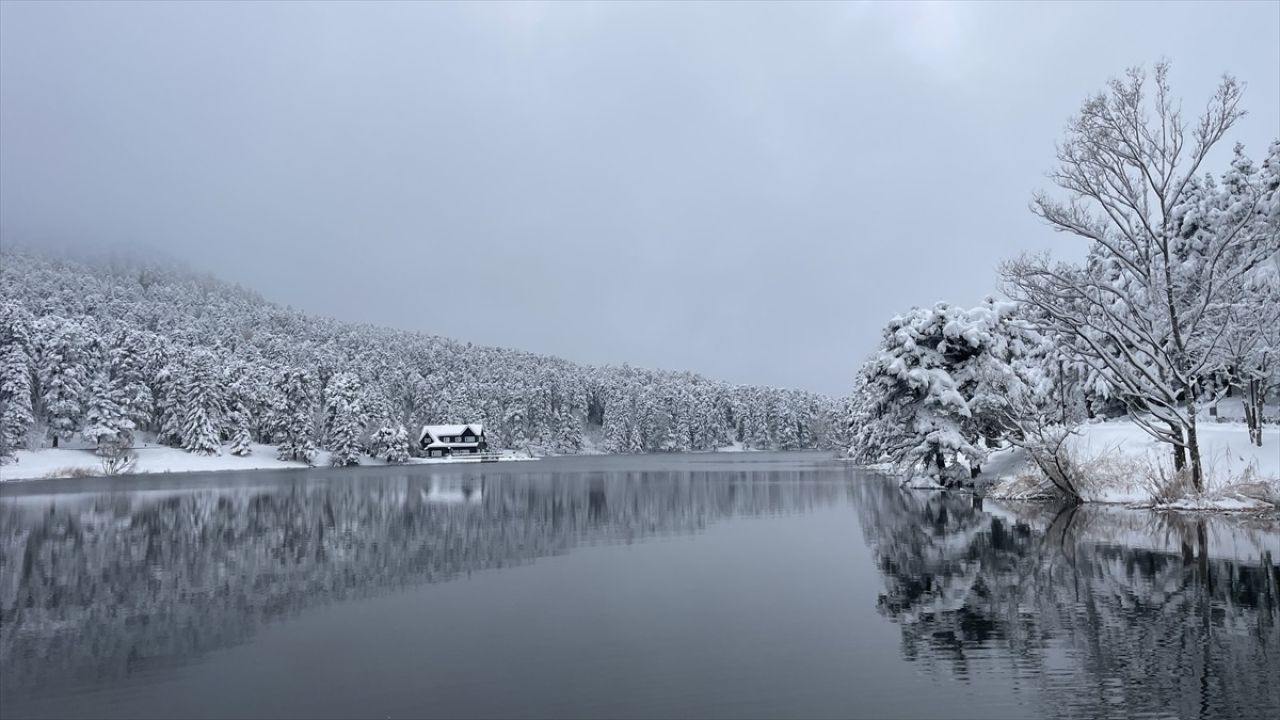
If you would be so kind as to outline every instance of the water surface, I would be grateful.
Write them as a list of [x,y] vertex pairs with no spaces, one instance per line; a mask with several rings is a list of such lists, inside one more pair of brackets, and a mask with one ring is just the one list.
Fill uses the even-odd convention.
[[1241,518],[1171,516],[1134,511],[981,505],[966,495],[903,491],[885,479],[817,454],[765,454],[572,458],[513,464],[180,475],[0,484],[0,713],[6,717],[1099,717],[1277,717],[1280,710],[1280,531],[1271,523]]

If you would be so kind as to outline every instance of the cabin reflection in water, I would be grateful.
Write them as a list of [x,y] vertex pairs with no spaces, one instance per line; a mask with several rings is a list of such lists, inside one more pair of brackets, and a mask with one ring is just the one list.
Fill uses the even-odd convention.
[[436,478],[432,478],[427,488],[421,490],[423,500],[430,503],[465,503],[480,504],[484,500],[484,479]]

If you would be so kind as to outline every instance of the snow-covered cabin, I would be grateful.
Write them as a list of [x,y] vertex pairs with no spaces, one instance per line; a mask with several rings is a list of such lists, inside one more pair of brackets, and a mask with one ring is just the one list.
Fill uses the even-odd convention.
[[427,425],[423,427],[419,440],[420,447],[428,457],[444,457],[454,455],[483,453],[487,446],[483,425],[478,423],[470,424],[442,425]]

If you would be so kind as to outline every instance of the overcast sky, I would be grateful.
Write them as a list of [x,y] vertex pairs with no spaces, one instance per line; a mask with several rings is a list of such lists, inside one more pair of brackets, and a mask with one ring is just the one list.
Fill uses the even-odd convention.
[[995,263],[1026,248],[1079,254],[1078,243],[1047,231],[1026,209],[1052,163],[1053,144],[1080,101],[1126,67],[1168,57],[1188,111],[1200,108],[1224,70],[1247,82],[1247,116],[1235,135],[1256,159],[1280,132],[1280,3],[1060,4],[501,4],[179,3],[38,5],[0,2],[0,229],[6,242],[147,246],[306,311],[558,355],[579,361],[695,370],[715,377],[843,394],[890,315],[938,299],[971,304],[996,287]]

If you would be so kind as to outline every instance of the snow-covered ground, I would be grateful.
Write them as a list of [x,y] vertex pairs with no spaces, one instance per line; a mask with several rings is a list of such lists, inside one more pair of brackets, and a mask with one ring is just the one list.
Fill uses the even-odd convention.
[[[195,472],[303,468],[308,467],[303,462],[277,460],[276,448],[270,445],[254,444],[250,455],[241,457],[230,454],[228,446],[223,446],[221,454],[210,456],[193,454],[180,449],[157,445],[151,445],[133,449],[137,459],[128,474]],[[14,462],[0,466],[0,481],[76,476],[106,476],[102,458],[85,448],[61,448],[32,451],[18,451]],[[474,463],[479,459],[460,457],[456,458],[413,458],[407,464]],[[329,466],[329,452],[317,451],[313,464],[316,468]],[[360,465],[386,465],[382,460],[368,456],[362,456]],[[535,459],[511,456],[500,458],[504,461]]]
[[[1280,502],[1280,427],[1264,426],[1263,447],[1250,444],[1245,424],[1237,422],[1203,422],[1198,426],[1206,484],[1203,495],[1188,495],[1172,501],[1158,502],[1153,495],[1152,476],[1171,473],[1172,448],[1157,441],[1132,422],[1124,420],[1084,424],[1067,443],[1069,455],[1076,465],[1090,470],[1081,491],[1083,499],[1090,502],[1153,505],[1169,509],[1198,510],[1266,510]],[[1023,499],[1035,494],[1035,483],[1028,479],[1041,480],[1043,476],[1019,449],[1008,449],[992,454],[979,477],[992,483],[991,496],[1012,499]]]

